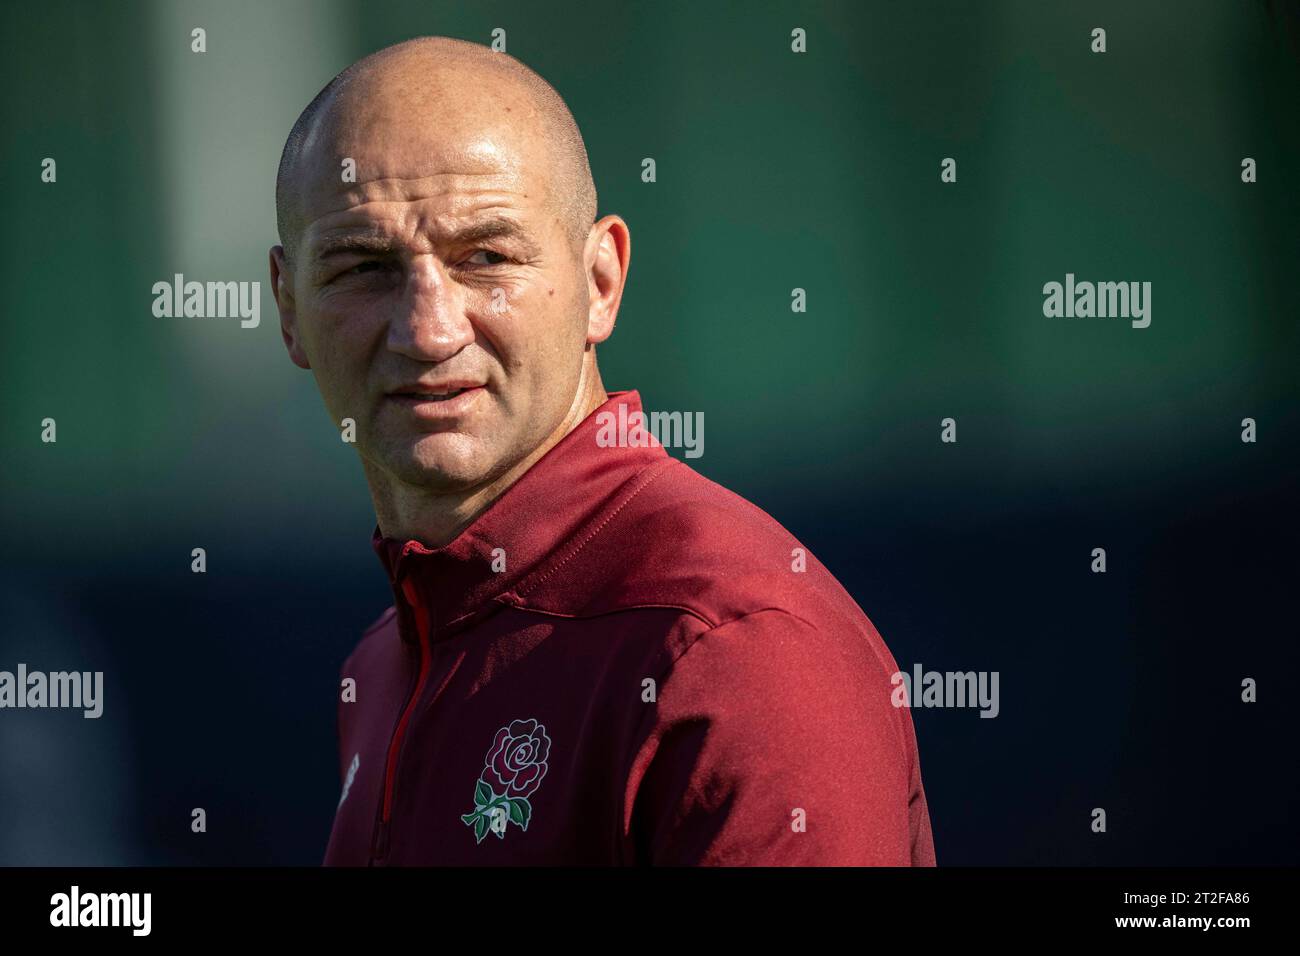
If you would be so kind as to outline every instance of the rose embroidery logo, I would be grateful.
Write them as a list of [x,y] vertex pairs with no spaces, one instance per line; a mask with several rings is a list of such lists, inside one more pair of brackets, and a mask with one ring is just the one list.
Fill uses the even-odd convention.
[[462,815],[463,823],[474,827],[476,842],[481,842],[490,829],[502,839],[510,821],[527,831],[532,809],[528,799],[537,789],[545,775],[551,742],[544,726],[533,718],[525,720],[516,720],[499,729],[485,759],[485,765],[475,790],[473,812]]

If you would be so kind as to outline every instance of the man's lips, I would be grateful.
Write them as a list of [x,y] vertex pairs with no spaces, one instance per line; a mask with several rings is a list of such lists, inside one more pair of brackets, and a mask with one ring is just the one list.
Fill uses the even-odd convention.
[[431,383],[423,383],[417,382],[395,388],[388,391],[388,396],[411,397],[432,400],[447,399],[453,397],[461,392],[483,387],[483,383],[470,380],[446,380],[441,382]]
[[458,416],[469,410],[477,401],[486,388],[483,384],[460,380],[429,384],[415,384],[400,387],[387,393],[387,398],[396,404],[409,409],[421,418],[442,419]]

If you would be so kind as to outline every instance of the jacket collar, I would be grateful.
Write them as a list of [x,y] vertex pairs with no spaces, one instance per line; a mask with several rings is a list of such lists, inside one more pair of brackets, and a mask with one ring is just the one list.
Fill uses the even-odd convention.
[[[498,607],[499,600],[510,604],[512,592],[520,583],[543,575],[566,554],[565,547],[590,525],[594,530],[603,515],[616,509],[639,471],[670,457],[632,415],[643,410],[637,390],[615,392],[544,455],[449,544],[433,550],[416,541],[382,536],[377,525],[371,539],[392,586],[402,641],[413,644],[419,643],[410,593],[421,606],[421,617],[426,613],[431,640],[445,639]],[[606,448],[611,425],[626,427],[627,440]]]

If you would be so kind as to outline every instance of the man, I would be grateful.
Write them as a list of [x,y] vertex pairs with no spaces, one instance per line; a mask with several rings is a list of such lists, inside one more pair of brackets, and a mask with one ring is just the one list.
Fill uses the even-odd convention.
[[615,448],[598,437],[614,415],[637,423],[638,393],[604,391],[594,350],[613,330],[630,259],[629,228],[614,214],[596,220],[596,196],[581,136],[564,102],[538,75],[509,57],[463,41],[425,37],[382,50],[346,69],[308,106],[286,143],[276,188],[281,245],[269,253],[272,282],[290,357],[314,376],[334,422],[350,420],[377,516],[373,544],[392,583],[395,604],[369,629],[342,667],[338,722],[342,790],[325,857],[326,864],[934,864],[931,831],[910,714],[890,703],[895,662],[865,615],[828,572],[770,517],[668,455],[640,429]]

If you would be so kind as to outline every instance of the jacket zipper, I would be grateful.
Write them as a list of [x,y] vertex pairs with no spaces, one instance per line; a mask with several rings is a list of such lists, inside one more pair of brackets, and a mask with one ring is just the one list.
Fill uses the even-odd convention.
[[428,609],[420,603],[418,591],[409,576],[402,583],[403,592],[412,610],[419,639],[420,655],[420,664],[417,682],[406,703],[391,740],[387,755],[379,837],[371,856],[382,858],[387,857],[388,837],[397,760],[403,738],[412,713],[421,696],[430,671],[429,634]]

